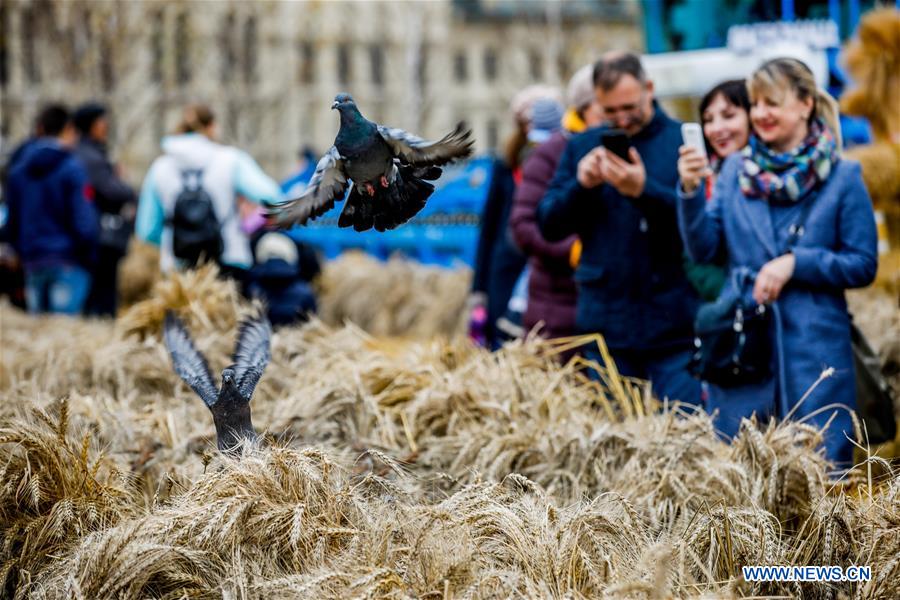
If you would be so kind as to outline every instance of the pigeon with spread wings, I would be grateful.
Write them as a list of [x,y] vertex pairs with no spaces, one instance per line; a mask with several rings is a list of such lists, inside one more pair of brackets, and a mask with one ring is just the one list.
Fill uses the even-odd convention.
[[272,222],[281,227],[305,223],[327,212],[350,191],[338,222],[339,226],[364,231],[374,227],[378,232],[392,229],[407,221],[422,209],[435,187],[430,183],[441,175],[440,166],[472,155],[471,131],[461,123],[450,133],[436,141],[428,141],[401,130],[376,124],[364,118],[349,94],[338,94],[331,107],[340,113],[340,127],[334,144],[320,160],[306,190],[296,199],[269,207],[268,215]]
[[264,316],[245,320],[241,324],[231,366],[222,371],[222,387],[217,389],[206,359],[195,347],[188,332],[180,319],[169,312],[165,316],[163,336],[165,344],[171,356],[174,370],[185,383],[194,390],[207,406],[212,414],[217,434],[217,444],[220,451],[227,451],[234,448],[242,439],[257,440],[257,435],[252,425],[249,403],[254,390],[270,359],[270,349],[271,328]]

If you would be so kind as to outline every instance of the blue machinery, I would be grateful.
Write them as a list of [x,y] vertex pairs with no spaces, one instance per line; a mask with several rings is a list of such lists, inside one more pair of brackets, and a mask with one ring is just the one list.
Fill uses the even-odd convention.
[[337,222],[343,203],[304,227],[296,227],[288,233],[295,239],[313,245],[331,259],[348,249],[359,249],[383,260],[397,252],[423,263],[445,266],[454,266],[462,263],[473,266],[476,252],[482,210],[490,184],[492,157],[479,157],[462,164],[445,168],[444,174],[436,183],[436,190],[422,211],[407,223],[393,230],[381,233],[371,230],[361,233],[349,228],[338,228]]
[[[719,0],[642,0],[647,50],[650,54],[678,50],[690,50],[722,46],[726,30],[731,25],[765,21],[776,21],[793,22],[799,18],[810,19],[829,19],[837,25],[841,39],[845,39],[854,33],[862,12],[876,5],[875,0],[733,0],[726,2]],[[900,9],[900,0],[893,1]]]

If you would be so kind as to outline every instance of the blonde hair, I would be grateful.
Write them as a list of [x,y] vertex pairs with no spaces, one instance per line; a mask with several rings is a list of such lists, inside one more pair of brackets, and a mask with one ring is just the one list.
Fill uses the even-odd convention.
[[213,111],[206,104],[191,104],[184,108],[182,114],[182,119],[178,126],[176,131],[181,134],[188,133],[205,133],[207,129],[215,120]]
[[821,118],[834,137],[838,150],[842,145],[837,102],[827,91],[817,87],[812,71],[802,61],[791,58],[776,58],[763,63],[748,80],[747,87],[752,104],[761,96],[769,98],[778,103],[783,102],[788,90],[793,91],[800,100],[813,99],[813,109],[809,118],[810,122],[817,117]]

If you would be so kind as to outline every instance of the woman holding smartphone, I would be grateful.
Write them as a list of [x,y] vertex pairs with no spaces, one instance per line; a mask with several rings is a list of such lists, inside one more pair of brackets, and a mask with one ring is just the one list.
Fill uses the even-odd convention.
[[[715,180],[725,159],[732,154],[743,149],[748,143],[751,130],[750,123],[750,103],[745,79],[726,81],[717,85],[705,94],[700,103],[699,112],[701,120],[703,141],[710,161],[705,187],[707,200],[711,198]],[[717,297],[724,283],[726,272],[724,258],[720,256],[710,264],[698,264],[686,258],[685,263],[685,272],[691,283],[703,299],[709,301]]]
[[[727,254],[729,274],[721,298],[736,298],[747,308],[764,304],[771,307],[772,376],[759,385],[710,385],[708,411],[718,410],[717,427],[726,434],[734,436],[743,417],[794,417],[824,428],[826,457],[841,467],[849,466],[852,456],[853,427],[850,413],[856,407],[854,370],[845,289],[869,285],[877,269],[876,232],[872,207],[857,163],[841,159],[836,104],[828,94],[817,89],[812,72],[800,61],[782,58],[765,62],[748,81],[752,130],[748,146],[724,159],[709,202],[704,177],[709,163],[699,150],[685,146],[680,149],[678,202],[679,224],[691,259],[705,263],[721,252]],[[801,401],[826,367],[834,367],[833,375],[824,380]]]

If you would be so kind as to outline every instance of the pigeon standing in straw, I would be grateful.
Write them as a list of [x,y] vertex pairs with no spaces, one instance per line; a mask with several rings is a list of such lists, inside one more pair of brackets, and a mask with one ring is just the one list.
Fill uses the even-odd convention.
[[243,439],[254,441],[258,438],[252,424],[249,403],[254,390],[270,359],[270,347],[271,328],[269,322],[262,316],[243,321],[240,328],[231,366],[223,370],[221,388],[217,389],[205,358],[195,347],[188,332],[181,321],[171,313],[167,313],[164,322],[164,342],[171,356],[174,369],[181,379],[197,393],[211,411],[217,434],[217,444],[220,451],[232,450]]
[[392,229],[407,221],[423,208],[434,187],[430,182],[441,176],[440,165],[471,156],[473,143],[470,130],[461,123],[452,132],[435,142],[427,141],[403,131],[376,124],[363,117],[350,94],[338,94],[331,107],[340,113],[340,127],[333,146],[320,160],[303,196],[269,208],[269,215],[275,224],[284,227],[295,224],[304,224],[330,210],[336,201],[342,199],[351,181],[353,185],[338,222],[339,227],[352,227],[359,232],[375,227],[378,232]]

